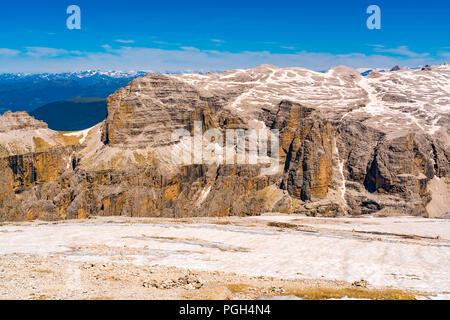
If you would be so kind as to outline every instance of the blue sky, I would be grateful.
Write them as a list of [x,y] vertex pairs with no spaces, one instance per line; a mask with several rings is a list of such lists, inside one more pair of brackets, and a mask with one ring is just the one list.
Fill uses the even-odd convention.
[[[251,67],[264,63],[280,66],[299,66],[317,70],[323,70],[339,64],[361,67],[415,66],[441,63],[449,60],[450,54],[450,2],[439,0],[416,1],[412,0],[334,1],[330,0],[310,1],[246,1],[242,0],[210,1],[143,1],[133,0],[121,1],[65,0],[51,1],[3,1],[0,5],[0,72],[52,72],[75,71],[90,69],[111,70],[151,70],[160,72],[193,70],[200,71],[211,71]],[[74,4],[81,8],[81,30],[68,30],[66,26],[67,7]],[[381,8],[381,30],[370,30],[366,27],[367,7],[374,4]]]

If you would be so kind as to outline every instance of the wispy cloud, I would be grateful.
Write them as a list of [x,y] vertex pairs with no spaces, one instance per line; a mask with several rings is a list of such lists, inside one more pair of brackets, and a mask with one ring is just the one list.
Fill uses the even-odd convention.
[[169,43],[167,42],[155,40],[151,42],[155,44],[165,45],[169,45]]
[[367,46],[374,47],[383,48],[384,46],[380,44],[366,44]]
[[175,42],[169,42],[156,40],[152,40],[154,41],[150,41],[154,44],[162,46],[167,46],[178,47],[182,45],[181,43]]
[[406,46],[399,46],[395,48],[387,48],[382,45],[372,45],[375,47],[374,51],[382,53],[388,53],[405,56],[413,58],[420,57],[425,57],[429,55],[429,53],[417,53],[412,51]]
[[280,48],[285,49],[291,50],[295,50],[296,48],[292,46],[280,46]]
[[189,52],[201,52],[201,50],[195,47],[187,46],[185,47],[180,47],[181,50]]
[[[353,67],[387,68],[397,65],[404,67],[412,67],[445,62],[449,54],[445,52],[434,57],[426,55],[398,54],[394,56],[380,53],[368,54],[357,53],[337,54],[322,52],[310,52],[304,51],[292,53],[272,53],[268,51],[254,51],[232,52],[213,50],[203,50],[193,47],[183,47],[171,50],[155,48],[135,47],[126,47],[114,48],[107,44],[102,46],[104,50],[97,52],[76,52],[63,49],[37,47],[28,47],[25,55],[12,56],[0,56],[0,72],[52,72],[75,71],[90,69],[111,70],[142,70],[160,72],[174,72],[190,70],[203,71],[213,71],[253,67],[260,64],[270,64],[282,67],[304,67],[315,70],[324,70],[337,65],[345,65]],[[40,63],[36,64],[36,57],[39,58]]]
[[22,53],[18,50],[11,49],[7,48],[0,48],[0,56],[8,56],[8,57],[20,55],[18,54]]
[[130,44],[135,43],[135,40],[130,40],[119,39],[115,40],[115,42],[127,44]]
[[69,50],[53,48],[45,47],[26,47],[26,50],[25,54],[32,57],[36,58],[49,57],[58,57],[70,55],[82,55],[82,52],[73,50]]
[[224,43],[225,41],[224,40],[216,39],[211,39],[212,42],[217,43]]

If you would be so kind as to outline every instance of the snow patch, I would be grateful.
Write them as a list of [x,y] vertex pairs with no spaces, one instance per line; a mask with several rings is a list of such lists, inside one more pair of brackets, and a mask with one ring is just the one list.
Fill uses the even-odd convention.
[[80,137],[80,139],[79,143],[82,144],[83,144],[87,137],[90,130],[92,130],[95,126],[92,127],[84,130],[73,132],[62,134],[65,136],[73,136]]

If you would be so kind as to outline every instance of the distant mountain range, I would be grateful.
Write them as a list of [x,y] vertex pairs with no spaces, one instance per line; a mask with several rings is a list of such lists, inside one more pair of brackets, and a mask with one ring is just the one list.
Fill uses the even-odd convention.
[[84,72],[52,74],[48,73],[38,74],[26,74],[22,73],[16,74],[0,74],[0,114],[7,110],[16,111],[31,111],[49,103],[80,97],[86,98],[91,97],[105,98],[118,89],[125,86],[133,79],[145,75],[146,72],[131,72],[113,71],[105,72],[88,70]]

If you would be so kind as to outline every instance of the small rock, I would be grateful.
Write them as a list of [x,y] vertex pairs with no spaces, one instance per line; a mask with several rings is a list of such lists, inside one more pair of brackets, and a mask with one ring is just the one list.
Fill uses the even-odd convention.
[[360,281],[356,281],[352,283],[352,286],[356,287],[360,287],[367,288],[368,284],[368,282],[366,280],[362,279]]
[[199,279],[191,273],[190,273],[182,277],[181,277],[176,280],[168,280],[161,282],[154,281],[150,282],[145,282],[144,281],[143,286],[148,288],[151,287],[163,289],[170,289],[174,288],[181,287],[187,290],[195,290],[200,289],[203,285]]

